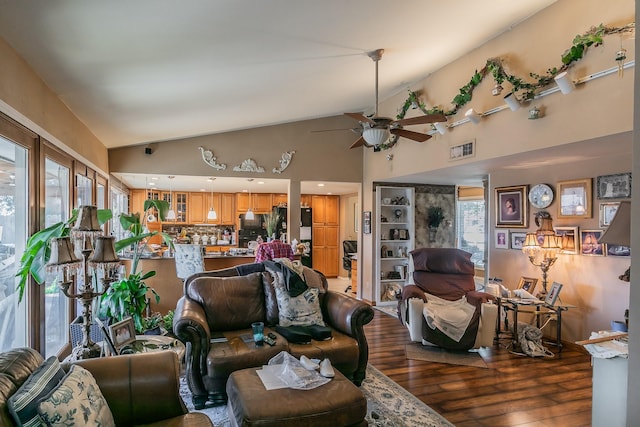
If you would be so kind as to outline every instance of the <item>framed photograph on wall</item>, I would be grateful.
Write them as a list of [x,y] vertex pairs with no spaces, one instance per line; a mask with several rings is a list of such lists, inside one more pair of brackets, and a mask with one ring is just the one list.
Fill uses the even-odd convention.
[[631,173],[621,173],[623,174],[618,174],[598,176],[596,181],[597,187],[597,195],[598,199],[608,199],[631,198],[631,191],[632,177]]
[[371,234],[371,211],[364,211],[363,214],[363,219],[362,223],[363,233],[366,234]]
[[527,185],[503,187],[495,187],[496,227],[527,228],[528,216]]
[[558,218],[592,218],[592,212],[591,202],[592,192],[592,178],[586,178],[584,179],[565,181],[561,181],[557,183],[557,188],[559,204]]
[[607,256],[614,256],[629,257],[631,254],[631,248],[626,246],[618,245],[607,244]]
[[602,236],[603,232],[602,230],[580,230],[580,252],[582,255],[595,256],[604,256],[606,253],[606,244],[598,243],[598,239]]
[[509,247],[508,236],[508,230],[502,230],[498,229],[500,230],[495,230],[495,248],[500,249],[508,249]]
[[599,203],[599,227],[608,227],[616,213],[620,204],[619,202],[608,202],[604,203]]
[[123,320],[114,324],[109,326],[109,330],[112,343],[118,353],[124,346],[136,341],[136,336],[134,322],[132,317],[128,317]]
[[579,254],[579,246],[580,242],[578,232],[578,227],[553,227],[556,235],[560,236],[562,247],[561,253],[566,254]]
[[512,232],[510,233],[511,241],[511,249],[522,250],[522,248],[526,238],[526,233],[522,232]]
[[545,304],[551,305],[551,306],[555,305],[556,301],[558,300],[559,294],[563,286],[563,285],[557,282],[553,282],[553,283],[550,290],[545,299]]

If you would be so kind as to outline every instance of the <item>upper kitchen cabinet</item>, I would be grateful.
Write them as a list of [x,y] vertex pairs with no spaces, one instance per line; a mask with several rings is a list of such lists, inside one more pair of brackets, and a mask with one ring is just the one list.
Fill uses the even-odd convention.
[[312,201],[311,208],[312,206],[313,225],[328,225],[335,226],[339,225],[339,196],[330,196],[314,195],[312,197]]
[[271,193],[251,193],[251,200],[249,200],[249,193],[236,193],[236,211],[240,213],[245,213],[250,207],[254,213],[258,213],[262,214],[271,212],[273,206]]

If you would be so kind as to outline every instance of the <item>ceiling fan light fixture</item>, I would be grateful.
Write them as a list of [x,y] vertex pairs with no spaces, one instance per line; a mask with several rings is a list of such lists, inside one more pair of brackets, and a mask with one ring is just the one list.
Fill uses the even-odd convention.
[[389,129],[385,128],[365,128],[362,135],[364,139],[369,145],[373,146],[377,146],[385,142],[389,139],[390,135]]

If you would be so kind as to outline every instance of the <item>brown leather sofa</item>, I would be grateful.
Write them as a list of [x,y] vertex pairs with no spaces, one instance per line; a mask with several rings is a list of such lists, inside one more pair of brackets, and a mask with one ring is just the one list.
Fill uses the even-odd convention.
[[[373,309],[368,304],[337,292],[329,291],[326,277],[320,272],[304,267],[304,278],[308,285],[320,288],[320,305],[324,322],[332,331],[332,338],[324,341],[312,340],[310,344],[296,344],[288,341],[274,330],[274,326],[278,322],[277,305],[269,274],[262,263],[255,263],[220,270],[198,273],[191,276],[184,282],[184,295],[178,302],[174,317],[173,328],[175,333],[186,345],[186,379],[193,396],[194,407],[203,408],[208,400],[217,403],[227,402],[225,386],[230,373],[241,369],[261,366],[278,353],[284,350],[297,357],[304,355],[310,358],[329,358],[333,366],[354,383],[359,386],[364,379],[368,360],[368,346],[363,327],[373,319]],[[277,337],[275,346],[256,347],[251,343],[247,343],[242,339],[251,333],[251,322],[263,321],[265,325],[265,334],[272,331]],[[224,342],[211,342],[211,337],[224,337]]]
[[[201,413],[188,413],[179,393],[179,366],[176,354],[171,351],[156,352],[91,359],[75,362],[91,372],[107,402],[117,426],[149,425],[156,426],[214,426],[209,418]],[[16,426],[7,406],[7,400],[44,360],[40,354],[31,348],[16,348],[0,354],[0,427]],[[63,368],[68,369],[70,364],[63,364]]]

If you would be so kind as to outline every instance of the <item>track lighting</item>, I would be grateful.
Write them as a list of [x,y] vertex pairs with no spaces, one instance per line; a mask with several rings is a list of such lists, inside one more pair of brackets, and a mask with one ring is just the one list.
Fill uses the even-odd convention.
[[481,120],[481,115],[478,113],[472,108],[471,108],[465,112],[465,117],[470,121],[475,124],[479,124]]
[[508,94],[504,96],[504,99],[509,108],[513,111],[517,111],[520,107],[520,101],[518,100],[516,96],[513,92],[509,92]]
[[575,87],[574,82],[570,78],[567,72],[565,71],[554,77],[555,82],[562,93],[566,95],[572,92]]
[[437,122],[433,124],[436,130],[442,135],[444,135],[447,131],[447,127],[446,123],[438,122]]

